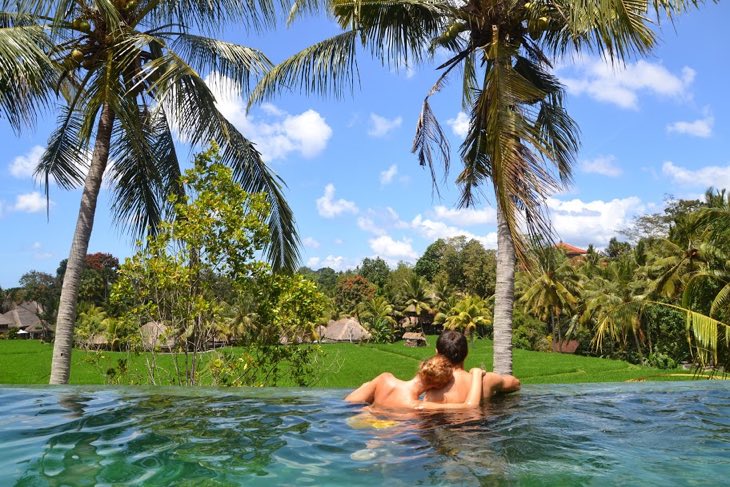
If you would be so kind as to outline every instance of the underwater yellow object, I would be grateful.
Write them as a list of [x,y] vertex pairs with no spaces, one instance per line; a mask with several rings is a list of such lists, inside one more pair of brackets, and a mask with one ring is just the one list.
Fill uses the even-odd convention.
[[383,429],[392,427],[398,424],[398,421],[393,420],[381,419],[368,413],[362,413],[347,419],[347,424],[354,429],[364,429],[368,428],[379,429]]

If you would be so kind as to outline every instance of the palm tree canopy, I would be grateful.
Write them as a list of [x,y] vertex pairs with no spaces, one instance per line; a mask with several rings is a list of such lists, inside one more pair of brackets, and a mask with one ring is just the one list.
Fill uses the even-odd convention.
[[113,212],[118,224],[135,234],[154,233],[165,212],[169,210],[168,195],[181,193],[180,168],[173,136],[198,147],[215,140],[220,145],[222,157],[246,191],[267,193],[271,211],[268,222],[272,239],[266,253],[276,269],[294,269],[298,260],[298,238],[292,212],[284,198],[282,181],[267,167],[256,148],[216,109],[214,96],[200,73],[215,73],[243,92],[272,65],[265,55],[257,50],[207,37],[233,22],[255,31],[273,24],[278,5],[274,0],[261,0],[257,2],[178,0],[62,0],[52,3],[33,0],[19,0],[0,3],[0,65],[15,83],[0,82],[0,113],[6,113],[14,128],[28,122],[59,93],[65,103],[37,170],[43,180],[47,194],[51,178],[64,188],[79,187],[86,171],[94,128],[102,107],[108,106],[114,115],[110,174],[115,194]]
[[429,98],[440,90],[446,81],[460,66],[463,108],[470,113],[470,128],[460,150],[464,166],[457,179],[462,189],[460,204],[466,206],[476,203],[483,182],[492,180],[499,210],[503,213],[519,257],[527,257],[521,229],[533,234],[552,235],[544,204],[544,198],[570,181],[573,160],[578,149],[578,129],[563,107],[563,87],[551,73],[550,58],[581,50],[592,50],[618,61],[650,51],[655,42],[655,32],[650,28],[649,11],[672,15],[696,5],[698,1],[664,0],[582,2],[573,0],[500,0],[453,2],[446,0],[296,0],[289,20],[309,12],[327,9],[343,29],[342,33],[311,46],[288,59],[266,74],[251,95],[251,104],[296,87],[305,92],[343,96],[357,81],[357,48],[359,44],[386,67],[395,68],[414,65],[431,58],[437,49],[447,52],[450,58],[438,67],[442,72],[424,102],[412,148],[422,166],[430,170],[436,191],[437,168],[440,164],[447,174],[450,166],[449,143],[429,104]]

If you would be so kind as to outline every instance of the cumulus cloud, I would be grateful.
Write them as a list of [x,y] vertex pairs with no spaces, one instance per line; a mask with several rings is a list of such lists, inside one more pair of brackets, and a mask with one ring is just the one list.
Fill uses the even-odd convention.
[[689,122],[687,121],[678,121],[667,125],[667,132],[672,133],[676,133],[694,136],[696,137],[707,138],[711,136],[714,123],[714,118],[711,114],[704,117],[704,118]]
[[362,216],[357,219],[357,224],[359,228],[369,233],[377,235],[383,235],[386,233],[385,229],[377,225],[372,219],[368,217]]
[[316,257],[312,257],[307,260],[307,267],[314,269],[318,269],[328,267],[336,271],[343,271],[355,267],[349,263],[343,256],[337,256],[329,255],[324,258]]
[[306,247],[315,249],[320,247],[320,243],[315,239],[311,237],[306,237],[302,240],[302,244]]
[[580,168],[583,172],[597,174],[612,177],[619,177],[622,173],[622,169],[615,164],[615,157],[611,155],[607,156],[600,156],[594,159],[582,161],[580,164]]
[[381,185],[386,185],[391,183],[397,174],[398,170],[397,165],[393,164],[387,170],[380,172],[380,181]]
[[665,161],[662,166],[662,173],[667,176],[674,182],[686,186],[704,188],[711,186],[719,188],[730,188],[730,166],[707,166],[693,170],[676,165],[670,161]]
[[37,145],[33,147],[24,155],[16,157],[11,163],[9,168],[11,175],[17,178],[31,178],[45,150],[44,147]]
[[639,93],[646,92],[659,96],[676,98],[689,97],[687,91],[692,83],[696,74],[694,70],[686,66],[677,74],[671,72],[661,64],[641,60],[623,65],[613,65],[608,61],[595,57],[586,57],[569,66],[565,65],[560,70],[559,76],[569,92],[576,95],[584,94],[598,101],[614,104],[625,109],[638,109]]
[[264,116],[260,120],[245,112],[245,104],[240,95],[240,88],[231,80],[217,74],[210,74],[205,80],[216,97],[216,106],[223,115],[247,137],[253,141],[265,160],[285,159],[290,153],[296,153],[306,158],[312,158],[318,155],[325,149],[333,131],[322,116],[314,110],[310,109],[298,114],[290,114],[271,104],[262,104],[261,111]]
[[441,221],[424,218],[419,213],[411,222],[411,227],[424,238],[432,241],[441,238],[450,238],[460,236],[464,236],[468,239],[474,239],[480,242],[487,248],[496,248],[497,239],[495,232],[491,232],[484,236],[480,236],[457,227],[449,225]]
[[482,209],[464,208],[448,208],[444,206],[436,206],[434,209],[434,214],[436,218],[450,222],[458,225],[469,226],[496,222],[496,211],[490,207],[486,207]]
[[465,138],[468,132],[470,119],[468,115],[461,110],[454,119],[448,119],[447,123],[451,128],[454,134],[462,138]]
[[32,193],[22,194],[17,196],[14,208],[15,211],[30,213],[34,213],[44,211],[46,208],[46,199],[38,192],[30,192]]
[[370,127],[368,131],[368,135],[375,137],[382,137],[401,126],[402,122],[402,117],[399,116],[393,119],[388,119],[374,113],[370,113]]
[[382,235],[369,241],[370,247],[376,255],[386,258],[394,258],[399,259],[414,260],[418,258],[418,255],[412,247],[412,239],[404,238],[401,240],[395,240],[391,237],[387,235]]
[[326,185],[324,195],[316,200],[316,204],[319,215],[325,218],[332,218],[343,213],[349,213],[356,214],[358,209],[354,202],[343,199],[339,199],[335,200],[335,186],[331,183]]
[[585,202],[579,199],[575,199],[563,201],[553,198],[547,200],[552,222],[556,232],[563,240],[572,244],[584,246],[591,243],[599,247],[605,247],[611,238],[615,236],[619,230],[629,224],[633,217],[645,212],[646,208],[638,197],[633,196],[621,199],[617,198],[610,201],[597,200]]

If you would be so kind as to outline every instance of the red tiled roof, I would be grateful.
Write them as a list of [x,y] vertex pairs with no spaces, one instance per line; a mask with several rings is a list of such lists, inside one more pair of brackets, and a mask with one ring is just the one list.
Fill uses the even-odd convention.
[[574,246],[563,242],[562,241],[556,244],[556,248],[559,248],[565,251],[566,253],[571,254],[587,254],[587,251],[583,249]]

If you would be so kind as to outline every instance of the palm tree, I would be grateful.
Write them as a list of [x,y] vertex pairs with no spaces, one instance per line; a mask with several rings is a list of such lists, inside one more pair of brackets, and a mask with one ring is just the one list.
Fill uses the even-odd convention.
[[[3,41],[0,50],[0,63],[23,64],[36,59],[38,66],[14,66],[11,79],[28,81],[19,87],[0,85],[3,110],[19,110],[16,123],[32,118],[53,93],[47,89],[58,87],[65,103],[36,172],[44,179],[47,195],[50,178],[66,189],[84,184],[80,209],[63,285],[56,327],[51,384],[68,382],[79,281],[92,229],[98,194],[109,160],[115,161],[109,175],[115,190],[113,213],[119,223],[136,234],[154,233],[164,211],[169,210],[168,195],[181,193],[179,162],[174,145],[173,130],[192,145],[203,145],[214,139],[220,144],[223,161],[231,166],[238,181],[249,192],[266,192],[272,210],[268,222],[272,239],[267,254],[276,269],[294,269],[298,256],[298,240],[291,211],[284,198],[281,180],[270,171],[255,148],[215,107],[215,98],[199,73],[215,71],[243,90],[270,67],[270,61],[257,50],[207,37],[232,21],[256,31],[273,23],[276,7],[274,1],[242,2],[231,0],[61,0],[51,3],[32,0],[2,3],[6,8],[0,14],[3,28],[0,39],[11,39],[10,47]],[[14,105],[9,100],[18,92],[21,96]],[[38,79],[42,72],[51,77]]]
[[428,102],[454,72],[462,73],[462,107],[471,114],[469,131],[460,149],[464,166],[456,181],[461,185],[461,206],[476,204],[482,184],[491,181],[497,202],[498,242],[494,321],[494,371],[511,374],[511,321],[514,299],[514,273],[516,257],[526,255],[521,229],[522,222],[532,234],[550,234],[543,198],[570,181],[571,168],[578,146],[578,129],[563,107],[563,87],[551,73],[550,59],[570,51],[595,48],[614,60],[648,52],[656,40],[647,16],[648,7],[674,14],[698,2],[677,0],[587,2],[574,0],[469,0],[462,2],[442,0],[296,0],[290,18],[319,9],[327,9],[345,31],[304,50],[275,67],[262,80],[252,94],[251,103],[298,86],[304,91],[341,96],[348,87],[352,89],[357,73],[357,42],[385,65],[392,68],[415,65],[432,56],[436,49],[447,51],[452,56],[438,67],[443,71],[424,102],[413,146],[421,165],[430,169],[435,187],[438,160],[448,172],[450,157],[448,142]]
[[397,323],[394,317],[394,310],[392,306],[384,296],[376,296],[371,299],[358,304],[358,317],[372,333],[374,342],[389,342],[393,340]]
[[641,313],[644,303],[644,297],[636,285],[635,276],[637,265],[632,254],[627,254],[609,263],[601,275],[594,275],[585,283],[584,300],[584,307],[579,319],[579,324],[593,324],[593,344],[596,350],[602,350],[605,339],[609,337],[626,345],[628,334],[632,334],[637,351],[641,355],[642,332],[641,327]]
[[485,300],[477,296],[469,295],[456,302],[453,307],[444,314],[438,314],[436,322],[442,323],[446,329],[452,329],[461,331],[467,336],[471,336],[478,327],[490,325],[492,322],[490,317],[491,311]]
[[525,279],[524,292],[520,299],[525,305],[528,310],[544,321],[548,320],[553,334],[553,341],[561,342],[562,338],[559,318],[565,312],[571,313],[576,310],[580,296],[580,288],[579,277],[574,267],[561,251],[550,245],[538,244],[531,248],[532,263],[528,269],[523,275]]
[[406,316],[415,316],[417,326],[421,326],[421,318],[424,314],[428,314],[433,312],[431,295],[430,297],[427,282],[422,278],[414,273],[410,278],[405,281],[401,297],[402,311]]

